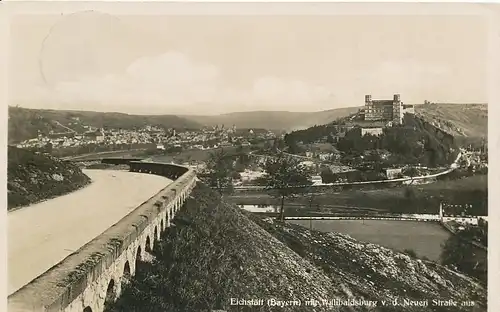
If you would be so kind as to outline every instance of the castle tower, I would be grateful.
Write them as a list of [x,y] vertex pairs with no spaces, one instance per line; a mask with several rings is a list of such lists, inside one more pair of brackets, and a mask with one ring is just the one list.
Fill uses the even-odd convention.
[[365,120],[371,120],[373,115],[373,107],[372,96],[370,95],[365,95]]
[[393,123],[396,124],[402,124],[403,122],[403,110],[402,105],[399,94],[394,94],[393,99]]

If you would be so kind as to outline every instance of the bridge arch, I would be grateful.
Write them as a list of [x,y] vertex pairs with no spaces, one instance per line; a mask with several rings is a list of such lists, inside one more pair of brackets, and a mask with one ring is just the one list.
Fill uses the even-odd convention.
[[130,279],[131,275],[131,270],[130,265],[128,259],[125,263],[123,273],[124,278],[126,279]]
[[135,275],[137,275],[140,270],[140,266],[142,259],[142,253],[141,246],[138,246],[135,259]]
[[[53,294],[48,293],[36,283],[23,288],[14,295],[8,297],[9,311],[16,312],[11,306],[18,306],[29,307],[24,311],[43,310],[46,304],[51,305],[52,310],[65,311],[101,312],[106,304],[115,301],[119,296],[127,277],[138,274],[142,263],[146,258],[145,251],[150,251],[162,237],[161,233],[169,226],[177,211],[182,207],[184,199],[188,196],[196,176],[193,170],[180,166],[165,164],[147,164],[138,160],[124,159],[118,159],[116,164],[129,164],[131,172],[148,172],[163,175],[172,180],[177,179],[155,196],[137,208],[118,223],[90,242],[76,253],[63,260],[66,266],[55,266],[46,273],[39,277],[43,284],[64,282],[69,270],[78,270],[79,260],[99,256],[99,261],[81,273],[92,277],[79,280],[70,288],[61,289]],[[101,247],[106,240],[113,248]],[[114,240],[121,240],[119,246]],[[30,299],[24,302],[24,298]]]
[[149,253],[152,251],[151,248],[151,242],[149,234],[146,239],[145,247],[145,251]]
[[105,306],[109,304],[114,302],[117,297],[117,286],[115,283],[114,279],[113,278],[109,280],[108,286],[106,292],[106,294],[104,304]]
[[[159,227],[155,226],[154,231],[154,241],[158,241],[160,239],[159,236],[158,228]],[[155,243],[154,245],[156,245]]]

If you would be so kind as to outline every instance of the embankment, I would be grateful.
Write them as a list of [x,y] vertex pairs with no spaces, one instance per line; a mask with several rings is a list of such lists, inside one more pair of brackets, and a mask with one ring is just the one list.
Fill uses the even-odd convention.
[[8,148],[8,180],[7,184],[8,188],[8,210],[31,204],[62,195],[76,190],[90,183],[90,179],[81,170],[77,165],[49,156],[10,146]]
[[[425,261],[376,245],[357,241],[347,235],[316,232],[296,225],[276,223],[269,219],[261,219],[224,202],[210,189],[199,183],[170,227],[162,236],[162,240],[153,251],[154,260],[123,289],[122,296],[106,311],[143,311],[147,305],[149,311],[207,311],[219,309],[230,311],[373,311],[374,301],[378,303],[377,311],[472,311],[470,307],[435,307],[430,303],[432,299],[440,300],[475,301],[475,311],[486,311],[486,291],[477,281],[430,261]],[[381,300],[389,301],[395,299],[429,300],[429,306],[382,306]],[[359,305],[346,306],[321,304],[323,299],[358,300]],[[257,305],[238,306],[231,303],[232,298],[263,300],[250,302]],[[320,304],[314,307],[305,305],[307,299],[316,299]],[[279,308],[271,302],[285,302],[289,304]]]

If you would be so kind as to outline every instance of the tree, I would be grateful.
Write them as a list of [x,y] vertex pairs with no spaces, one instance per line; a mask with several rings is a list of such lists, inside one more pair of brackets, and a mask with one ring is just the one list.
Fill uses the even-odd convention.
[[307,195],[305,196],[308,203],[309,210],[313,211],[313,206],[315,206],[317,211],[319,211],[320,205],[316,198],[315,194],[312,192],[310,191],[304,195]]
[[236,153],[242,153],[243,151],[243,147],[241,141],[238,141],[236,145]]
[[320,176],[321,176],[323,184],[324,183],[332,183],[336,182],[337,178],[337,177],[333,172],[330,167],[323,167],[321,170]]
[[307,168],[301,164],[297,158],[289,156],[281,152],[275,157],[268,158],[264,166],[264,169],[266,173],[263,178],[265,182],[266,189],[272,190],[274,196],[281,200],[280,209],[280,220],[284,222],[284,205],[285,199],[293,197],[304,192],[299,187],[304,186],[308,186],[312,184],[311,178],[311,174]]
[[327,143],[334,144],[335,142],[335,141],[332,135],[330,134],[328,134],[327,139],[326,138]]
[[411,166],[402,170],[402,172],[403,174],[412,178],[418,176],[419,174],[419,173],[418,169],[412,166]]
[[286,146],[285,141],[282,139],[277,138],[273,140],[273,151],[278,152],[276,151],[283,150]]
[[448,238],[448,240],[442,245],[441,262],[444,265],[453,267],[466,274],[474,277],[485,283],[487,280],[487,252],[479,249],[471,244],[467,231],[460,231]]
[[199,176],[211,187],[217,189],[220,194],[231,193],[233,190],[233,174],[235,171],[234,166],[234,162],[231,156],[226,153],[223,149],[219,149],[209,154],[209,158],[206,164],[206,170]]

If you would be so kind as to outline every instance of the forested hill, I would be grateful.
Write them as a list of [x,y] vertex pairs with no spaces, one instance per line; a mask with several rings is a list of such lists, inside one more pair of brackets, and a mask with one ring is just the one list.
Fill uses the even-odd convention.
[[8,189],[7,193],[8,205],[8,210],[35,203],[74,191],[90,183],[90,178],[85,175],[78,166],[73,163],[63,161],[53,157],[9,146],[8,151],[7,185]]
[[305,130],[291,132],[285,136],[285,142],[291,152],[301,152],[300,144],[309,144],[326,140],[334,146],[339,151],[344,153],[348,156],[357,157],[373,151],[379,154],[390,154],[389,158],[384,161],[388,163],[397,163],[414,164],[419,163],[431,166],[448,165],[454,160],[457,148],[454,137],[419,117],[407,114],[404,119],[404,125],[384,128],[383,133],[379,136],[369,134],[361,136],[361,127],[357,126],[349,130],[345,130],[346,122],[341,122],[312,127]]
[[131,129],[136,128],[140,128],[147,125],[168,128],[199,128],[202,126],[194,121],[173,115],[132,115],[112,112],[108,113],[102,112],[80,111],[49,110],[43,109],[29,109],[18,107],[9,107],[8,136],[9,143],[13,143],[28,139],[34,138],[40,133],[47,134],[51,131],[56,133],[69,132],[82,132],[86,130],[83,126],[90,126],[98,128]]

